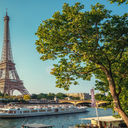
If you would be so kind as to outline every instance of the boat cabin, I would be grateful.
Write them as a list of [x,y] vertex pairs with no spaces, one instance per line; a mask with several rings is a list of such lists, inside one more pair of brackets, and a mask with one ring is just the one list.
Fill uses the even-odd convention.
[[39,124],[35,124],[37,123],[33,124],[28,124],[22,125],[22,127],[20,128],[53,128],[53,126],[51,125]]

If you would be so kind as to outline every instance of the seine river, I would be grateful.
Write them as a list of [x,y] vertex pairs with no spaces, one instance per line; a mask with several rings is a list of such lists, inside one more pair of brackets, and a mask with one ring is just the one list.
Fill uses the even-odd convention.
[[[83,118],[92,117],[96,116],[95,111],[95,109],[93,108],[87,108],[88,112],[82,113],[69,114],[63,115],[49,116],[33,117],[26,118],[12,119],[0,119],[0,128],[21,128],[22,123],[23,124],[30,123],[41,123],[50,125],[54,125],[55,127],[56,128],[69,128],[69,126],[72,126],[76,124],[85,123],[89,123],[89,121],[81,120],[79,119]],[[103,116],[112,115],[112,110],[110,109],[105,110],[103,109],[98,109],[99,116]]]

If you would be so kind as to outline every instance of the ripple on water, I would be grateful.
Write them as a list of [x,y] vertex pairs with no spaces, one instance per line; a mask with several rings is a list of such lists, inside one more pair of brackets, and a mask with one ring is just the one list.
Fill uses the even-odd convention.
[[[91,121],[80,120],[80,118],[94,117],[96,116],[95,109],[93,108],[88,108],[88,112],[82,113],[69,114],[61,115],[46,116],[36,117],[23,118],[15,119],[0,119],[0,128],[21,128],[22,123],[23,124],[30,123],[41,123],[50,125],[54,125],[55,127],[56,128],[62,128],[63,125],[63,128],[67,128],[72,125],[83,123],[88,123]],[[112,115],[112,110],[110,109],[105,110],[103,109],[98,109],[99,116],[107,116]]]

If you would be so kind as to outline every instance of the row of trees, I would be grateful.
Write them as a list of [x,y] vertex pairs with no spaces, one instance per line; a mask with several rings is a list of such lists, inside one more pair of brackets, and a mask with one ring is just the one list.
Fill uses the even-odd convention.
[[[46,93],[41,93],[39,94],[33,94],[31,95],[31,99],[43,99],[44,98],[45,99],[52,100],[56,97],[58,99],[64,99],[69,96],[65,95],[67,94],[59,93],[56,94],[52,93],[44,94]],[[70,96],[71,99],[77,100],[81,99],[78,97],[74,97]]]
[[32,94],[31,97],[33,99],[42,99],[43,98],[53,100],[55,96],[56,97],[60,99],[63,99],[68,96],[64,95],[66,94],[60,93],[55,94],[53,93],[44,94],[46,93],[41,93],[39,94]]
[[[57,99],[64,99],[69,96],[65,95],[67,94],[61,93],[56,93],[58,94],[51,93],[45,94],[47,93],[33,94],[31,96],[27,95],[21,96],[20,95],[16,96],[12,96],[4,95],[1,93],[0,94],[0,98],[3,98],[10,101],[24,101],[22,100],[27,101],[31,99],[35,99],[40,100],[41,99],[54,100],[55,96]],[[75,100],[79,100],[81,98],[77,97],[70,96],[71,99]]]
[[0,93],[0,96],[1,102],[6,103],[13,102],[17,102],[24,103],[29,100],[32,98],[28,95],[20,96],[22,95],[14,96],[16,95],[10,96],[9,96],[5,94]]
[[[39,27],[36,34],[38,38],[37,42],[36,40],[37,51],[42,55],[40,59],[44,61],[49,60],[55,60],[59,62],[55,64],[54,63],[54,67],[50,73],[56,77],[56,87],[63,88],[67,91],[70,87],[70,85],[74,85],[78,84],[77,79],[81,78],[84,80],[91,80],[91,77],[95,75],[96,81],[96,89],[100,90],[100,91],[108,93],[108,97],[112,100],[111,105],[114,110],[118,112],[118,113],[122,118],[128,126],[128,95],[126,95],[128,92],[128,15],[127,13],[121,16],[119,15],[111,15],[111,11],[104,8],[104,5],[98,4],[91,6],[90,11],[83,10],[85,6],[78,3],[70,7],[66,2],[63,6],[62,12],[55,12],[51,18],[44,21]],[[116,2],[120,4],[127,4],[128,0],[108,0],[112,3]]]

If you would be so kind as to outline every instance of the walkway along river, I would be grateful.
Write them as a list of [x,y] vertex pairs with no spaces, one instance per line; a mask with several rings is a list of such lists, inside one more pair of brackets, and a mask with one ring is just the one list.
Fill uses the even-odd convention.
[[[23,124],[30,123],[41,123],[45,124],[54,125],[55,127],[56,128],[69,128],[67,127],[72,126],[76,124],[85,123],[89,123],[89,121],[81,120],[79,119],[82,118],[92,117],[96,116],[95,109],[93,108],[88,108],[88,112],[82,113],[69,114],[63,115],[57,115],[49,116],[33,117],[27,118],[11,119],[0,119],[0,128],[21,128],[22,123]],[[105,110],[103,109],[98,109],[99,116],[103,116],[112,115],[112,110],[110,109]]]

